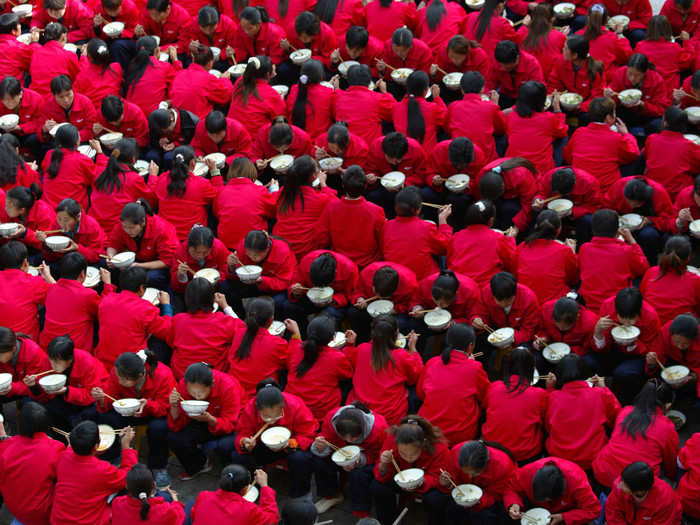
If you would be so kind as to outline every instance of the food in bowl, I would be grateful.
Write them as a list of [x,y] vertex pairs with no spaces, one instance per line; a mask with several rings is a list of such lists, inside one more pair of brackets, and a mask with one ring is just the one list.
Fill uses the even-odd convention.
[[424,480],[424,471],[419,468],[410,468],[397,473],[394,477],[395,483],[401,488],[405,490],[414,490],[422,485]]
[[688,119],[691,123],[696,124],[700,123],[700,106],[692,106],[685,109]]
[[23,18],[30,16],[32,14],[33,8],[32,4],[20,4],[22,5],[17,5],[12,8],[12,12],[18,16],[18,17]]
[[170,61],[169,60],[169,54],[164,52],[161,52],[159,55],[159,61],[166,62]]
[[444,85],[449,89],[456,90],[460,89],[460,84],[463,73],[459,72],[452,72],[444,75],[442,80]]
[[411,74],[414,70],[410,68],[396,68],[391,73],[391,79],[395,82],[399,84],[404,85]]
[[372,302],[368,304],[367,309],[367,313],[373,318],[377,317],[381,315],[386,315],[391,314],[394,310],[394,304],[392,301],[383,299],[372,301]]
[[641,100],[642,94],[641,90],[637,89],[628,89],[621,91],[618,95],[619,100],[622,104],[629,107],[637,104]]
[[313,287],[308,290],[306,294],[309,300],[316,306],[327,306],[332,300],[334,292],[333,288],[329,287]]
[[551,363],[558,363],[560,360],[571,352],[571,348],[568,344],[561,342],[556,342],[548,345],[544,348],[542,354],[545,359],[546,360]]
[[247,66],[248,65],[244,63],[242,64],[237,64],[232,66],[228,69],[228,73],[229,71],[231,77],[236,78],[242,76],[245,72]]
[[252,265],[245,265],[239,267],[235,270],[236,274],[242,283],[252,283],[256,281],[262,274],[262,269],[260,266]]
[[0,117],[0,128],[4,131],[10,131],[18,125],[20,119],[19,115],[15,114],[8,114]]
[[144,294],[140,297],[144,300],[147,301],[157,307],[160,303],[159,298],[159,290],[153,287],[149,287],[145,289]]
[[212,51],[214,62],[218,61],[220,57],[221,53],[221,49],[220,48],[215,46],[211,46],[210,49]]
[[452,319],[451,313],[447,310],[439,308],[425,314],[424,320],[427,327],[434,331],[442,331],[448,328]]
[[572,212],[573,204],[572,200],[566,199],[556,199],[551,201],[547,204],[547,208],[556,212],[560,217],[564,217],[568,215]]
[[450,191],[454,193],[463,193],[467,189],[469,185],[470,179],[469,175],[463,174],[456,174],[451,176],[447,179],[445,183],[445,187]]
[[139,175],[144,176],[149,173],[149,162],[144,160],[138,160],[134,163],[133,168]]
[[360,447],[354,445],[350,445],[341,448],[335,451],[331,456],[331,460],[339,466],[342,467],[353,465],[358,459],[361,451]]
[[615,15],[617,16],[610,17],[607,24],[609,28],[614,30],[616,26],[621,25],[624,31],[629,26],[630,18],[624,15]]
[[466,0],[466,5],[471,9],[481,9],[485,3],[485,0]]
[[558,4],[553,7],[553,11],[556,17],[562,19],[571,17],[574,13],[576,8],[575,4],[567,2]]
[[568,111],[572,111],[577,110],[580,106],[583,100],[582,96],[576,93],[565,93],[560,96],[560,103],[563,108]]
[[454,488],[451,493],[452,497],[457,504],[464,507],[472,507],[478,503],[483,495],[483,490],[479,487],[473,484],[461,484]]
[[312,55],[312,51],[309,49],[299,49],[294,51],[290,54],[290,58],[295,65],[300,65],[306,62],[311,59]]
[[220,79],[222,74],[220,71],[213,69],[211,69],[208,71],[210,75],[211,75],[218,79],[219,77]]
[[0,392],[4,392],[8,390],[11,386],[13,377],[12,374],[8,373],[0,373]]
[[216,167],[220,169],[224,167],[226,163],[226,155],[223,153],[216,152],[207,155],[203,158],[206,160],[211,160],[215,163]]
[[513,328],[509,327],[506,327],[495,330],[489,334],[487,340],[489,343],[497,348],[506,348],[511,345],[514,341],[514,336],[515,332]]
[[0,236],[7,237],[14,235],[20,227],[20,223],[9,222],[11,223],[4,223],[0,224]]
[[124,29],[125,25],[123,22],[115,21],[116,22],[111,22],[103,26],[103,31],[107,36],[111,38],[115,38],[121,35]]
[[116,433],[110,425],[103,424],[99,425],[98,424],[99,440],[97,452],[103,452],[111,447],[114,443],[116,439]]
[[93,288],[98,285],[101,281],[101,277],[98,268],[92,266],[88,266],[86,270],[86,276],[83,282],[83,286],[89,288]]
[[677,410],[668,410],[665,415],[673,424],[677,431],[678,431],[684,426],[687,421],[687,417],[681,412]]
[[268,328],[268,331],[271,335],[280,336],[280,337],[285,333],[286,327],[284,323],[280,321],[273,321]]
[[403,187],[406,177],[404,173],[397,171],[392,171],[382,176],[380,181],[383,187],[391,191],[395,191]]
[[51,374],[42,377],[37,380],[39,384],[44,391],[51,394],[56,392],[62,389],[65,385],[67,380],[67,376],[63,374]]
[[336,172],[342,165],[343,159],[339,157],[327,157],[329,158],[324,158],[319,161],[319,165],[322,170],[331,173]]
[[103,135],[99,138],[102,145],[109,148],[113,148],[119,140],[123,139],[123,134],[119,132],[111,132]]
[[676,385],[680,383],[689,375],[690,371],[687,367],[680,365],[666,367],[661,373],[661,376],[664,381],[670,385]]
[[67,248],[70,244],[71,240],[69,237],[58,235],[54,236],[50,236],[45,239],[45,243],[48,248],[54,251],[61,250]]
[[147,35],[149,36],[155,40],[157,48],[159,45],[160,47],[160,36],[156,35]]
[[63,46],[64,50],[77,54],[78,50],[78,46],[74,44],[70,43],[67,43]]
[[625,345],[630,345],[636,341],[640,334],[640,329],[635,326],[616,326],[611,329],[611,334],[613,338],[618,344]]
[[700,238],[700,220],[694,220],[689,223],[689,230],[692,236],[698,238]]
[[641,215],[634,213],[628,213],[630,214],[625,214],[620,217],[620,227],[628,229],[632,231],[638,230],[642,225],[643,221],[643,217]]
[[285,427],[279,426],[275,426],[264,431],[260,437],[262,443],[272,450],[277,452],[287,446],[291,437],[291,431]]
[[524,513],[524,515],[520,520],[521,525],[549,525],[551,513],[547,509],[541,508],[536,508],[531,509]]
[[286,97],[289,91],[289,87],[285,85],[272,85],[274,86],[270,86],[283,98],[284,98]]
[[27,45],[31,44],[31,33],[25,33],[20,35],[15,39],[18,41],[22,43]]
[[294,156],[286,154],[282,154],[276,156],[271,159],[269,164],[272,170],[278,173],[286,173],[292,165],[294,161]]
[[346,77],[348,73],[349,68],[356,65],[360,65],[359,61],[349,60],[347,61],[341,62],[338,66],[338,71],[342,76]]
[[87,145],[80,145],[82,146],[78,146],[77,151],[82,154],[92,159],[96,156],[96,150],[94,150],[91,146]]
[[219,281],[220,277],[220,272],[213,268],[204,268],[197,271],[194,275],[194,277],[200,277],[205,279],[214,285]]
[[203,414],[207,409],[209,405],[209,401],[191,400],[183,400],[180,404],[184,412],[189,416],[197,416]]
[[346,341],[346,337],[344,332],[337,331],[334,335],[333,339],[329,342],[328,346],[332,348],[339,348],[344,345]]
[[112,404],[114,410],[122,416],[129,417],[136,413],[140,406],[139,400],[134,398],[125,398],[118,400]]
[[125,252],[118,253],[111,257],[110,261],[114,267],[120,269],[127,268],[135,262],[135,252],[127,251]]

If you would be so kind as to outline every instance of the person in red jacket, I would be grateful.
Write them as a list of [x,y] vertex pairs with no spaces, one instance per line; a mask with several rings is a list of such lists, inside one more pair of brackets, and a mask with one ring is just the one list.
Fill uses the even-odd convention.
[[476,281],[462,274],[457,274],[449,270],[443,270],[438,273],[426,277],[419,282],[412,300],[409,314],[412,318],[424,319],[424,314],[426,309],[440,308],[449,311],[454,323],[464,323],[468,324],[479,309],[480,289]]
[[117,96],[110,95],[102,99],[97,123],[92,127],[96,137],[107,129],[112,129],[116,132],[122,133],[125,137],[135,139],[141,148],[145,148],[150,142],[148,122],[142,110],[136,104],[127,101]]
[[233,49],[230,45],[239,29],[238,23],[225,14],[220,14],[213,5],[204,5],[195,13],[191,13],[190,21],[179,36],[178,45],[178,52],[186,55],[190,54],[194,43],[198,43],[216,47],[220,52],[219,56],[215,55],[214,70],[228,69],[228,59]]
[[[94,12],[93,25],[98,36],[107,43],[110,55],[121,67],[124,72],[136,51],[134,36],[135,28],[139,21],[141,1],[137,2],[130,0],[93,0],[87,4],[92,6]],[[108,35],[104,32],[104,26],[113,22],[122,22],[125,26],[118,36]]]
[[213,153],[223,153],[226,157],[226,164],[230,164],[236,157],[249,155],[252,144],[251,138],[244,126],[239,121],[228,118],[220,111],[213,111],[197,124],[191,144],[197,156],[204,156]]
[[679,0],[666,0],[661,9],[660,14],[666,16],[672,27],[673,34],[677,35],[684,31],[689,36],[694,36],[697,30],[697,25],[700,18],[700,4],[693,2],[683,2]]
[[211,229],[207,227],[195,225],[190,231],[186,240],[181,243],[174,256],[171,266],[171,287],[177,294],[182,294],[190,281],[198,276],[197,272],[209,268],[216,270],[219,274],[212,284],[216,285],[219,280],[224,281],[228,278],[228,262],[229,252],[222,242],[215,237]]
[[625,29],[628,33],[626,35],[633,47],[645,37],[646,30],[652,15],[651,3],[647,0],[629,0],[623,3],[620,3],[614,0],[604,0],[603,4],[611,17],[619,15],[626,15],[630,20],[629,25]]
[[277,155],[288,154],[296,158],[311,154],[311,141],[308,133],[296,126],[288,124],[285,118],[275,118],[272,123],[267,124],[256,130],[250,157],[255,163],[259,170],[265,169],[270,159]]
[[311,139],[316,139],[319,135],[324,134],[333,123],[335,114],[335,90],[321,83],[325,77],[323,65],[319,60],[311,59],[301,65],[299,81],[292,86],[286,100],[287,108],[291,123],[307,132]]
[[[443,80],[445,73],[460,72],[478,72],[484,77],[488,74],[488,70],[490,66],[489,58],[486,52],[477,42],[468,39],[461,34],[456,34],[447,41],[442,44],[435,52],[434,62],[431,66],[430,71],[431,78],[438,80]],[[441,93],[441,95],[448,105],[454,98],[449,90],[445,93]]]
[[[552,210],[543,210],[537,217],[533,233],[517,249],[517,277],[519,282],[529,287],[535,294],[540,304],[563,297],[579,283],[578,261],[575,253],[576,241],[568,238],[564,244],[556,238],[561,234],[561,221],[557,212]],[[546,280],[541,279],[543,275],[549,276]]]
[[661,349],[659,358],[662,363],[683,365],[690,369],[690,374],[677,385],[672,385],[672,388],[688,390],[694,386],[696,393],[698,388],[698,372],[700,372],[700,341],[698,337],[699,332],[697,319],[692,314],[682,314],[663,325],[661,336]]
[[66,198],[73,198],[79,204],[81,209],[87,209],[89,201],[88,190],[94,182],[96,166],[90,158],[77,151],[80,140],[78,129],[71,124],[66,124],[59,127],[55,137],[56,145],[51,154],[44,157],[42,164],[42,168],[45,175],[43,183],[44,200],[54,208]]
[[416,35],[429,46],[434,53],[445,47],[450,39],[454,35],[461,34],[465,31],[466,14],[464,9],[456,3],[433,0],[417,11]]
[[561,31],[554,28],[554,18],[551,5],[537,5],[531,10],[530,19],[524,19],[521,27],[518,31],[518,35],[522,37],[522,50],[531,54],[537,59],[541,66],[544,79],[549,77],[555,61],[562,56],[562,51],[565,47],[567,36]]
[[[253,478],[250,471],[242,466],[233,464],[222,469],[218,491],[203,491],[198,494],[190,511],[190,518],[194,525],[202,525],[233,520],[242,525],[263,525],[276,522],[280,520],[274,490],[268,486],[268,480],[266,472],[260,469],[255,470]],[[257,504],[249,500],[247,494],[256,483],[260,488],[260,499]]]
[[32,15],[31,28],[45,29],[50,23],[59,22],[66,28],[68,41],[79,44],[84,43],[94,35],[92,22],[93,14],[91,9],[85,3],[75,0],[48,0]]
[[[50,95],[50,84],[53,78],[60,75],[66,75],[71,79],[75,79],[80,69],[78,59],[76,54],[63,48],[67,41],[67,29],[59,23],[53,22],[48,24],[44,32],[45,44],[41,48],[34,51],[29,70],[31,78],[31,89],[42,96]],[[78,1],[73,2],[78,5]]]
[[80,62],[81,70],[75,79],[74,85],[75,91],[85,96],[92,101],[95,111],[99,112],[102,99],[108,96],[116,96],[120,94],[123,81],[123,70],[119,63],[113,62],[108,50],[106,42],[98,38],[92,38],[89,42],[85,52],[82,56]]
[[567,38],[564,48],[563,55],[554,59],[550,76],[547,78],[548,92],[571,92],[579,94],[583,99],[579,107],[571,113],[587,112],[590,103],[594,98],[602,96],[604,81],[604,67],[602,63],[589,56],[590,44],[583,35],[574,34]]
[[[195,475],[211,470],[212,466],[201,447],[204,444],[208,450],[214,450],[222,458],[228,458],[234,450],[234,431],[240,424],[237,418],[244,405],[243,389],[234,377],[212,369],[209,365],[202,361],[189,365],[183,377],[171,391],[169,399],[167,444],[182,464],[184,469],[179,476],[180,481],[191,480]],[[202,413],[196,415],[186,412],[182,404],[188,400],[207,401],[208,405]]]
[[58,124],[66,122],[74,125],[80,133],[80,142],[87,142],[93,135],[92,127],[96,123],[97,117],[93,103],[85,96],[74,91],[71,79],[65,75],[58,75],[50,81],[51,96],[46,99],[40,111],[39,121],[42,125],[39,139],[45,142],[51,141],[50,131]]
[[[474,329],[465,324],[454,324],[446,333],[446,348],[441,355],[428,360],[422,372],[416,388],[417,395],[424,402],[417,413],[440,428],[448,443],[455,444],[468,439],[474,439],[477,435],[481,406],[489,388],[489,382],[480,362],[471,357],[474,349],[475,339]],[[444,402],[449,397],[450,403]]]
[[286,36],[284,29],[271,20],[268,13],[263,6],[246,6],[239,12],[240,30],[236,30],[228,44],[233,48],[235,59],[240,63],[244,63],[252,57],[261,55],[268,56],[274,65],[278,66],[286,57],[285,51],[281,48],[280,43]]
[[700,433],[694,433],[686,442],[678,455],[678,462],[680,467],[683,471],[675,493],[679,496],[682,506],[684,515],[696,520],[700,515],[700,509],[698,503],[698,474],[699,470],[698,461],[698,446],[700,443]]
[[[440,430],[424,418],[416,415],[408,415],[389,429],[374,470],[374,478],[370,486],[378,519],[382,523],[392,523],[398,514],[396,495],[404,492],[421,495],[427,512],[429,525],[436,525],[443,522],[444,512],[448,497],[439,490],[439,473],[449,465],[449,448],[445,443]],[[412,490],[402,490],[396,483],[395,478],[397,474],[393,462],[401,469],[418,468],[423,470],[424,478],[419,486]]]
[[[2,13],[0,20],[0,52],[5,58],[0,68],[0,80],[10,76],[14,77],[19,80],[22,79],[25,71],[29,70],[31,59],[34,52],[38,47],[21,42],[16,38],[20,36],[22,31],[19,17],[14,13]],[[31,36],[31,43],[38,43],[40,34],[35,31]]]
[[121,461],[118,467],[100,459],[96,455],[100,441],[100,435],[97,424],[92,421],[83,421],[73,428],[70,434],[70,446],[59,458],[56,470],[57,481],[55,486],[54,499],[49,524],[54,525],[72,523],[83,525],[108,525],[111,520],[111,510],[108,504],[108,496],[125,488],[125,479],[128,472],[138,459],[138,452],[130,446],[134,436],[133,428],[127,427],[121,434],[120,439],[122,451]]
[[342,165],[335,171],[329,170],[330,173],[334,175],[342,169],[344,170],[353,165],[364,165],[366,160],[368,151],[368,145],[361,137],[350,132],[346,122],[337,122],[329,127],[327,132],[317,136],[314,141],[314,156],[319,161],[326,158],[335,157],[342,159]]
[[[338,40],[337,39],[338,49],[331,54],[331,70],[337,69],[342,62],[351,61],[359,62],[362,65],[366,65],[375,76],[377,75],[376,64],[382,53],[384,40],[380,39],[373,34],[371,36],[366,28],[361,25],[353,25],[343,34],[337,34]],[[343,76],[347,78],[349,69],[344,72]]]
[[650,522],[662,525],[675,525],[682,522],[682,509],[679,497],[668,483],[655,476],[651,467],[646,463],[639,461],[629,464],[622,472],[606,501],[605,512],[606,521],[610,525],[640,525]]
[[475,525],[486,525],[490,523],[499,522],[506,518],[502,503],[503,496],[510,479],[516,475],[517,467],[514,457],[508,449],[495,442],[467,441],[454,445],[451,450],[448,467],[441,474],[439,480],[441,490],[451,492],[452,488],[450,481],[458,485],[467,484],[475,484],[483,491],[480,500],[467,510],[451,499],[445,513],[447,525],[456,525],[466,520]]
[[649,264],[641,249],[629,230],[624,228],[619,231],[625,240],[617,239],[619,227],[619,217],[613,210],[604,209],[594,212],[592,219],[592,227],[593,237],[591,241],[582,245],[578,253],[581,279],[581,285],[578,292],[584,299],[587,308],[596,313],[603,302],[622,288],[632,284],[633,279],[640,277],[649,269]]
[[476,314],[471,321],[472,326],[478,330],[483,330],[488,326],[495,330],[504,327],[510,327],[514,329],[514,345],[519,345],[531,341],[541,322],[541,315],[540,306],[536,296],[532,290],[523,284],[518,283],[515,276],[507,272],[499,272],[491,278],[490,285],[481,289],[481,299]]
[[606,192],[611,185],[620,178],[620,166],[630,164],[639,158],[639,147],[634,136],[628,132],[627,127],[616,115],[614,101],[608,98],[599,97],[592,100],[588,112],[590,122],[587,126],[577,128],[569,140],[563,151],[563,157],[565,162],[575,169],[583,169],[592,175],[598,180],[602,192]]
[[172,47],[177,49],[177,42],[180,32],[186,28],[190,20],[190,16],[185,8],[168,0],[149,0],[146,4],[146,9],[141,11],[139,22],[134,31],[135,36],[138,38],[148,35],[157,36],[160,38],[160,45],[164,51]]
[[[381,57],[376,66],[380,76],[384,77],[388,73],[387,69],[408,68],[414,70],[418,70],[428,73],[432,64],[433,54],[431,50],[422,40],[415,37],[409,28],[403,27],[395,30],[391,37],[384,42],[384,48]],[[389,86],[392,93],[398,99],[405,93],[403,83],[399,84],[390,76]]]
[[24,404],[17,416],[18,435],[8,439],[3,425],[0,436],[5,440],[0,446],[0,487],[5,505],[16,519],[27,525],[43,525],[48,523],[53,499],[56,476],[57,464],[66,447],[59,441],[47,437],[52,422],[45,408],[31,401]]
[[674,211],[677,216],[675,223],[676,230],[681,233],[688,233],[689,223],[693,221],[696,217],[700,218],[700,187],[700,178],[691,185],[684,188],[679,193],[674,202]]
[[385,418],[379,414],[371,412],[363,403],[357,401],[352,404],[330,410],[323,420],[320,432],[309,449],[313,455],[313,468],[320,500],[315,503],[319,515],[343,501],[344,497],[339,490],[338,474],[339,468],[332,460],[332,450],[330,445],[334,447],[357,446],[361,451],[353,464],[342,468],[347,474],[351,488],[351,507],[354,517],[368,517],[371,509],[371,494],[369,489],[375,465],[379,457],[388,427]]
[[601,511],[601,504],[593,492],[583,469],[568,460],[554,457],[545,457],[520,468],[505,493],[503,501],[511,519],[521,519],[527,505],[534,507],[543,507],[551,513],[550,520],[555,523],[565,523],[569,525],[584,525],[597,518]]
[[663,468],[664,474],[674,480],[677,475],[677,456],[679,448],[679,438],[674,425],[664,414],[670,408],[673,398],[672,390],[665,383],[659,384],[651,380],[641,390],[634,401],[634,405],[625,407],[618,414],[614,429],[607,444],[602,448],[593,462],[593,470],[596,480],[605,487],[614,488],[615,481],[625,467],[634,461],[644,461],[652,468],[656,476],[660,476]]
[[403,27],[407,27],[413,30],[416,28],[416,6],[410,4],[402,5],[391,2],[387,0],[382,0],[375,3],[370,2],[365,5],[364,9],[367,29],[372,36],[382,41],[382,42],[390,38],[396,29]]
[[24,89],[16,78],[7,75],[0,82],[0,116],[14,113],[19,116],[19,122],[10,132],[20,141],[23,146],[29,148],[38,158],[41,154],[37,135],[41,127],[40,112],[44,102],[43,97],[35,91],[28,89]]
[[548,434],[545,446],[548,454],[557,457],[565,457],[585,470],[590,470],[592,461],[607,441],[607,434],[614,426],[616,417],[621,407],[616,397],[598,377],[597,383],[591,387],[585,380],[587,373],[584,369],[583,361],[577,354],[568,354],[561,359],[557,367],[557,382],[562,389],[550,392],[547,412],[545,418],[545,428]]
[[302,342],[298,325],[293,321],[286,323],[287,329],[291,334],[287,383],[285,391],[302,399],[317,420],[321,421],[330,410],[340,406],[342,394],[338,382],[350,380],[353,374],[353,369],[349,359],[341,350],[330,347],[335,335],[335,322],[324,315],[312,320],[307,328],[307,339]]
[[[3,401],[17,400],[30,394],[30,388],[28,383],[32,382],[29,377],[51,369],[46,353],[38,344],[5,326],[0,326],[0,373],[8,373],[12,375],[12,382],[8,388],[0,392],[0,396]],[[34,387],[36,393],[39,387]]]
[[20,225],[15,233],[6,238],[6,243],[13,239],[26,245],[28,249],[32,249],[32,253],[42,248],[42,241],[37,240],[36,233],[40,231],[50,231],[55,219],[55,211],[44,201],[39,199],[42,194],[36,183],[31,183],[29,187],[23,186],[16,186],[9,190],[5,196],[5,209],[0,208],[0,222],[14,222]]
[[296,49],[310,49],[312,58],[322,63],[326,69],[330,68],[331,61],[330,55],[337,47],[335,33],[331,27],[320,19],[315,12],[307,10],[296,15],[292,28],[286,28],[287,37],[280,42],[282,49],[290,54],[290,59],[281,63],[278,73],[278,78],[285,84],[292,84],[298,75],[300,68],[291,59],[291,53]]
[[502,0],[489,0],[482,9],[473,11],[467,15],[466,26],[464,34],[468,39],[478,42],[485,50],[490,60],[493,60],[493,54],[498,43],[502,41],[507,40],[518,43],[522,40],[521,35],[517,34],[510,22],[504,15],[505,7],[506,3]]
[[495,60],[486,79],[486,91],[499,90],[499,104],[501,108],[508,108],[514,104],[521,86],[528,81],[536,81],[544,83],[544,79],[541,66],[535,57],[528,53],[519,49],[516,42],[508,40],[499,42],[493,54]]
[[[282,391],[273,379],[265,379],[258,384],[256,397],[243,406],[238,422],[236,438],[236,448],[232,454],[232,462],[250,468],[256,465],[266,466],[281,459],[286,459],[289,466],[290,479],[289,484],[289,498],[310,497],[310,484],[312,472],[312,453],[308,450],[313,441],[318,422],[309,409],[299,397]],[[283,448],[274,450],[263,442],[263,437],[258,438],[260,430],[273,425],[287,428],[291,434],[287,444]]]

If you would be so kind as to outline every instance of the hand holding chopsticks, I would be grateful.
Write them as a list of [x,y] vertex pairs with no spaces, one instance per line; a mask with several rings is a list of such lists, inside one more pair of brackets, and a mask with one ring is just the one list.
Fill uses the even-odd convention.
[[455,483],[448,472],[443,469],[440,469],[440,472],[443,477],[449,482],[454,489],[457,489],[458,493],[466,499],[468,497],[467,496]]
[[190,268],[188,264],[180,260],[177,260],[178,264],[184,269],[188,272],[194,275],[196,272]]
[[333,450],[338,452],[342,455],[347,459],[349,459],[353,457],[353,455],[349,452],[331,443],[321,436],[320,435],[320,440]]
[[271,422],[266,422],[251,438],[252,441],[256,441],[261,434],[270,426]]
[[401,481],[405,481],[402,471],[399,466],[394,457],[393,456],[393,452],[392,454],[391,461],[398,474],[399,478]]

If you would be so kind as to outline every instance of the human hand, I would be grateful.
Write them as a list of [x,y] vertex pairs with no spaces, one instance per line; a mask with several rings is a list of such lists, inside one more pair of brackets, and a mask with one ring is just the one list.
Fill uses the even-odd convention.
[[130,426],[128,426],[122,430],[121,437],[121,449],[131,449],[131,443],[135,435],[134,429]]

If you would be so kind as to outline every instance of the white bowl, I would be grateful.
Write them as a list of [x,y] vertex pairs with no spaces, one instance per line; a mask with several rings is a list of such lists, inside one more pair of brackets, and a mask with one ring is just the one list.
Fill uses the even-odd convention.
[[560,96],[560,103],[563,109],[569,111],[573,111],[578,109],[583,101],[583,97],[579,94],[575,93],[565,93]]
[[189,416],[197,416],[203,414],[207,409],[209,405],[209,401],[191,400],[183,400],[180,404],[184,412]]
[[261,442],[267,446],[271,451],[279,451],[287,446],[291,437],[291,431],[285,427],[279,426],[275,426],[264,431],[260,437]]
[[223,153],[216,152],[207,155],[203,158],[206,160],[211,159],[216,165],[216,167],[220,169],[224,167],[226,163],[226,155]]
[[610,29],[614,29],[618,25],[622,25],[624,31],[629,26],[630,18],[624,15],[615,15],[617,16],[610,17],[607,24]]
[[460,84],[463,73],[459,72],[453,72],[447,74],[443,76],[442,82],[448,89],[457,91],[456,90],[460,89]]
[[60,127],[70,124],[67,122],[61,122],[63,123],[59,123],[52,127],[49,131],[49,135],[53,137],[55,137],[58,130]]
[[114,267],[120,269],[127,268],[132,265],[135,261],[136,256],[135,252],[127,251],[125,252],[117,253],[111,258],[111,262]]
[[470,179],[469,175],[463,174],[456,174],[451,176],[447,179],[445,183],[445,187],[450,191],[454,193],[459,194],[464,193],[468,189],[469,185]]
[[394,303],[389,300],[379,299],[381,300],[376,300],[368,304],[367,309],[367,313],[373,318],[377,317],[381,315],[386,315],[394,313]]
[[535,367],[533,374],[533,379],[531,383],[532,386],[534,386],[538,383],[540,378],[539,372]]
[[29,45],[31,42],[31,33],[23,33],[16,38],[17,40],[18,41],[24,44]]
[[229,73],[232,78],[237,78],[243,75],[245,72],[247,66],[246,62],[242,64],[238,64],[231,66],[228,70]]
[[524,517],[520,521],[521,525],[548,525],[550,519],[551,513],[547,509],[541,508],[535,508],[531,509],[524,513]]
[[407,79],[414,70],[410,68],[395,68],[391,73],[391,79],[398,84],[405,85],[407,81]]
[[641,228],[643,222],[643,218],[641,215],[634,213],[629,213],[621,216],[620,219],[620,227],[629,229],[631,231],[635,231]]
[[356,462],[361,452],[361,447],[353,445],[349,445],[341,448],[333,453],[331,457],[332,461],[341,467],[351,466]]
[[9,389],[12,383],[13,375],[9,373],[0,373],[0,392],[4,391]]
[[383,176],[382,176],[380,181],[382,186],[388,190],[397,190],[403,187],[406,178],[405,174],[399,171],[393,171],[387,173]]
[[64,50],[77,54],[78,50],[78,46],[72,43],[66,43],[63,47]]
[[692,106],[686,108],[685,111],[687,115],[689,122],[696,124],[700,123],[700,106]]
[[169,54],[164,52],[161,52],[159,55],[159,61],[166,62],[168,62],[170,57],[169,58]]
[[284,99],[287,95],[289,91],[289,87],[285,85],[273,85],[272,88]]
[[295,65],[300,65],[306,62],[311,59],[312,55],[312,51],[309,49],[299,49],[294,51],[290,54],[290,58]]
[[339,348],[344,345],[346,341],[346,337],[344,332],[337,331],[334,335],[333,339],[328,343],[328,346],[332,348]]
[[57,392],[65,386],[68,377],[63,374],[51,374],[42,377],[38,379],[38,383],[44,391],[51,394]]
[[144,294],[140,297],[144,300],[156,306],[160,305],[159,296],[159,290],[153,287],[149,287],[145,289]]
[[683,137],[688,140],[698,145],[700,145],[700,136],[699,136],[695,134],[684,134]]
[[121,35],[124,29],[125,25],[123,22],[116,21],[107,24],[103,26],[103,31],[107,36],[111,38],[115,38]]
[[160,47],[160,40],[161,42],[160,36],[156,35],[147,35],[149,36],[155,40],[157,48],[159,45]]
[[284,323],[280,321],[273,321],[268,328],[268,332],[272,335],[281,337],[285,333],[286,327]]
[[569,18],[575,14],[576,4],[566,2],[558,4],[553,7],[553,11],[556,17],[561,19],[565,19]]
[[119,140],[123,139],[123,133],[117,132],[111,132],[103,135],[99,137],[100,141],[102,145],[108,148],[113,148]]
[[661,376],[664,381],[670,385],[675,385],[679,384],[689,375],[690,371],[687,367],[680,365],[675,365],[667,367],[661,372]]
[[33,8],[32,4],[20,4],[22,5],[17,5],[12,8],[12,12],[19,16],[21,18],[29,17],[32,13]]
[[665,415],[673,422],[675,427],[677,431],[681,429],[686,423],[687,419],[686,415],[681,412],[677,410],[668,410]]
[[139,175],[144,176],[148,174],[149,172],[149,162],[145,160],[138,160],[134,163],[133,168]]
[[0,117],[0,128],[4,131],[9,131],[15,127],[19,123],[20,119],[19,115],[13,114],[7,114]]
[[207,72],[209,72],[209,74],[218,79],[221,78],[222,73],[219,71],[215,69],[211,69]]
[[195,176],[199,177],[204,176],[208,173],[209,169],[205,162],[197,161],[199,162],[196,162],[192,172]]
[[422,485],[424,478],[424,471],[419,468],[410,468],[395,474],[394,480],[397,485],[404,490],[414,490]]
[[353,60],[350,60],[342,62],[338,65],[338,72],[344,77],[346,77],[348,73],[349,68],[356,65],[360,65],[361,64],[357,61]]
[[689,223],[689,230],[692,236],[698,238],[700,238],[700,218],[699,220],[695,220]]
[[99,452],[103,452],[111,447],[114,443],[116,439],[116,434],[114,430],[110,425],[104,424],[99,424],[98,427],[99,437],[99,441],[97,451]]
[[253,503],[258,499],[259,494],[259,490],[256,486],[252,485],[251,485],[246,493],[243,497],[246,501]]
[[427,327],[433,331],[439,332],[448,328],[452,319],[451,313],[448,310],[440,309],[439,308],[425,314],[424,321]]
[[70,245],[71,239],[68,237],[60,235],[56,235],[54,236],[50,236],[45,239],[45,243],[50,250],[56,251],[61,250],[66,248]]
[[550,344],[544,348],[542,354],[545,359],[550,363],[555,364],[559,362],[562,358],[570,353],[571,349],[569,345],[565,343],[561,342],[556,342]]
[[214,58],[214,62],[218,61],[221,55],[221,49],[218,47],[214,46],[210,46],[210,51],[211,49]]
[[206,280],[213,284],[218,283],[221,278],[221,274],[219,272],[216,268],[203,268],[195,273],[194,276],[197,277],[201,277]]
[[337,171],[342,165],[343,159],[339,157],[327,157],[329,158],[324,158],[319,161],[319,165],[322,170],[328,173],[333,173]]
[[333,90],[336,88],[330,82],[326,81],[322,81],[318,84],[321,86],[325,87],[329,89]]
[[330,304],[332,300],[334,292],[333,288],[329,287],[312,287],[307,291],[306,296],[315,306],[322,307],[326,306]]
[[560,217],[565,217],[572,213],[573,203],[570,199],[556,199],[551,201],[547,205],[548,209],[556,212]]
[[514,329],[510,327],[506,327],[495,330],[493,333],[490,333],[487,339],[488,342],[495,347],[501,349],[506,348],[513,344],[514,340]]
[[19,229],[20,225],[19,223],[9,222],[11,223],[4,223],[0,224],[0,236],[7,237],[12,236]]
[[262,269],[260,266],[252,265],[246,265],[236,268],[235,272],[241,282],[246,283],[254,283],[262,274]]
[[625,346],[630,345],[636,341],[640,334],[640,329],[635,326],[616,326],[611,329],[611,334],[614,340],[619,344]]
[[116,412],[123,416],[130,417],[134,415],[138,409],[140,405],[139,400],[134,398],[124,398],[112,403],[112,406]]
[[465,0],[467,6],[471,9],[477,10],[482,8],[485,3],[485,0]]
[[628,89],[621,91],[618,95],[619,100],[624,106],[629,107],[636,105],[640,100],[642,96],[641,90],[637,89]]
[[91,146],[87,145],[80,145],[82,146],[78,146],[77,151],[82,154],[92,159],[94,159],[96,155],[96,150],[94,150]]
[[463,507],[471,507],[479,503],[480,500],[483,495],[483,490],[479,487],[473,484],[461,484],[454,488],[451,493],[452,497],[457,504]]
[[294,156],[287,154],[283,154],[275,156],[271,159],[269,165],[274,172],[278,173],[286,173],[292,165],[294,161]]
[[97,286],[101,282],[101,278],[100,274],[99,269],[93,266],[88,266],[86,270],[86,277],[83,282],[83,286],[87,288],[93,288]]

